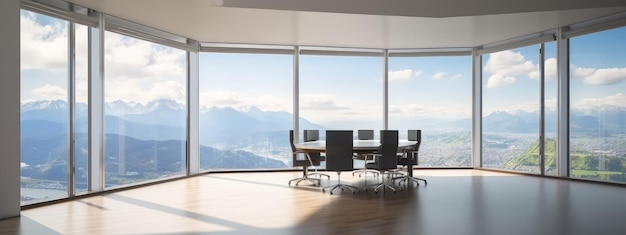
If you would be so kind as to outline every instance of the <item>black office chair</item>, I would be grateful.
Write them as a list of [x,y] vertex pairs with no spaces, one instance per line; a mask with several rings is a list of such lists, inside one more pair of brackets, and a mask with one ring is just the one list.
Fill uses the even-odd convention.
[[[371,163],[367,163],[365,168],[377,170],[382,174],[390,172],[393,169],[397,169],[398,159],[397,160],[398,140],[398,130],[380,130],[380,140],[381,144],[378,151],[375,155],[375,161]],[[381,180],[379,184],[375,185],[374,191],[377,193],[379,188],[383,188],[383,190],[387,188],[391,189],[394,192],[396,192],[396,188],[392,184],[386,183],[384,177],[381,177]]]
[[[317,166],[320,166],[322,161],[325,161],[325,156],[323,156],[319,153],[308,153],[308,157],[311,164],[309,165],[313,168],[314,172],[315,173],[309,173],[308,176],[316,176],[320,178],[322,177],[320,176],[326,176],[329,180],[330,178],[331,177],[327,174],[319,173],[317,170]],[[303,138],[304,142],[317,141],[320,139],[319,136],[319,130],[304,130],[303,133]]]
[[398,164],[405,166],[407,169],[406,175],[402,176],[393,178],[392,181],[399,180],[398,185],[399,185],[403,182],[408,182],[409,180],[419,185],[419,181],[423,181],[427,186],[427,180],[417,177],[413,177],[413,166],[419,164],[418,155],[419,150],[421,143],[421,130],[408,130],[408,140],[413,141],[417,141],[417,143],[412,150],[405,152],[398,160]]
[[[357,136],[358,140],[373,140],[374,138],[374,130],[358,130],[357,132]],[[352,159],[364,161],[364,165],[365,164],[374,160],[372,155],[370,154],[356,153]],[[364,167],[364,168],[356,170],[352,172],[352,175],[358,174],[359,177],[364,174],[371,173],[375,176],[378,176],[378,172],[374,170],[368,169]]]
[[[292,152],[292,163],[293,167],[303,167],[303,176],[301,177],[289,180],[289,185],[295,181],[297,186],[301,181],[308,181],[314,184],[319,185],[321,180],[316,178],[309,178],[308,167],[313,165],[316,163],[309,157],[307,152],[301,151],[296,150],[294,143],[294,131],[290,129],[290,144]],[[317,161],[317,162],[319,166],[319,161]]]
[[359,191],[359,189],[350,185],[346,185],[341,183],[340,175],[342,171],[350,171],[354,170],[352,157],[353,153],[353,131],[349,130],[350,131],[326,130],[326,169],[330,171],[336,171],[338,176],[338,184],[327,186],[322,188],[322,192],[326,191],[329,187],[331,195],[335,189],[350,189],[354,193]]

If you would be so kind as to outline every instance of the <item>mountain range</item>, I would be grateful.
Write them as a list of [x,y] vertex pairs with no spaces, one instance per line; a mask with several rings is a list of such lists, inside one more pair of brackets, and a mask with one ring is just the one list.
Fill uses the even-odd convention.
[[[104,105],[105,121],[105,133],[123,135],[142,140],[181,140],[186,139],[186,109],[184,105],[171,100],[162,99],[143,104],[119,101],[109,102]],[[250,107],[245,110],[238,110],[226,107],[227,108],[212,108],[201,110],[199,119],[200,144],[205,145],[214,145],[227,144],[252,135],[261,135],[282,130],[285,133],[292,128],[293,118],[291,113],[280,111],[263,111],[255,107]],[[22,105],[21,118],[23,124],[22,138],[37,138],[42,139],[51,138],[65,131],[68,113],[66,102],[60,100],[50,101],[43,100],[26,103]],[[78,104],[76,110],[76,133],[87,133],[87,104]],[[315,124],[303,118],[300,118],[300,126],[304,129],[324,129],[319,125]]]

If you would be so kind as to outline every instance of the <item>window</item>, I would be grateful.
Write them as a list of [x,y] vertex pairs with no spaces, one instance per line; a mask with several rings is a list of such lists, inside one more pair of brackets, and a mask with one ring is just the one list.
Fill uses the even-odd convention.
[[472,81],[471,56],[442,56],[440,57],[390,57],[389,62],[389,129],[399,130],[401,138],[406,138],[407,129],[422,129],[423,143],[420,147],[419,166],[426,166],[448,167],[471,166],[471,147]]
[[44,15],[28,11],[22,10],[20,15],[21,57],[21,113],[21,134],[20,138],[21,148],[21,199],[24,204],[64,197],[68,197],[68,127],[69,123],[68,84],[68,22]]
[[200,167],[204,170],[237,169],[283,169],[291,167],[291,149],[289,143],[289,130],[293,129],[293,56],[278,54],[213,53],[200,53],[199,89],[200,95]]
[[185,174],[186,161],[186,52],[181,50],[145,41],[111,32],[105,32],[104,127],[105,187],[111,187]]
[[346,56],[335,56],[301,55],[300,59],[299,106],[301,137],[303,129],[320,129],[320,139],[325,137],[324,131],[328,129],[354,130],[355,139],[358,129],[374,129],[376,138],[383,126],[383,67],[384,57]]
[[483,56],[483,86],[482,155],[483,167],[514,170],[532,173],[540,173],[539,163],[540,157],[538,150],[540,143],[539,139],[540,105],[540,73],[538,64],[539,58],[539,47],[534,45],[526,47],[497,52]]
[[556,42],[547,42],[544,47],[545,53],[544,72],[545,70],[544,87],[544,137],[544,174],[556,176],[557,174],[556,153],[557,131],[557,122],[558,124],[557,109],[558,81],[557,68]]
[[606,181],[626,183],[626,80],[626,61],[623,57],[626,53],[626,27],[614,29],[576,37],[570,39],[570,172],[570,177]]
[[[300,55],[299,91],[300,137],[302,137],[304,129],[316,129],[320,131],[320,139],[325,139],[325,130],[353,130],[354,138],[357,139],[357,129],[372,129],[376,139],[383,127],[383,67],[384,57],[346,56],[335,55],[331,56],[309,55]],[[355,161],[354,166],[360,168],[364,166],[364,161]],[[325,167],[323,162],[321,168]]]

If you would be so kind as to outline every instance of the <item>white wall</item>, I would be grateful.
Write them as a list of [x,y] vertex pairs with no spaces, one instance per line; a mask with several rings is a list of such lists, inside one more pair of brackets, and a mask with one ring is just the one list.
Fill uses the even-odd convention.
[[20,212],[20,110],[20,20],[19,16],[20,6],[19,0],[0,0],[0,111],[0,219],[10,217],[19,216]]

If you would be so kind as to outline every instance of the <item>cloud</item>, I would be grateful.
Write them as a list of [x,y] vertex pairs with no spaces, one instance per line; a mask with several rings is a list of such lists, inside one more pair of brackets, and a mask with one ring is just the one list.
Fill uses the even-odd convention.
[[515,77],[509,76],[506,77],[501,74],[494,74],[488,78],[487,88],[496,88],[506,86],[515,83],[516,79]]
[[438,80],[442,78],[443,78],[443,77],[445,74],[445,72],[438,72],[434,74],[433,73],[432,78]]
[[305,110],[347,110],[350,109],[346,106],[339,105],[335,103],[336,98],[334,96],[325,94],[311,94],[307,95],[300,95],[300,109]]
[[606,106],[611,106],[623,108],[626,108],[626,94],[622,93],[617,93],[617,94],[604,97],[596,98],[590,98],[582,99],[572,104],[572,108],[580,110],[592,110],[599,107]]
[[545,79],[548,80],[557,80],[558,76],[557,65],[557,59],[555,58],[547,58],[544,63]]
[[214,106],[221,107],[231,106],[235,106],[244,104],[244,100],[240,95],[233,91],[220,91],[213,90],[201,93],[199,99],[200,99],[199,103],[201,108],[206,108]]
[[403,70],[393,71],[389,71],[388,73],[388,77],[390,82],[395,81],[405,81],[410,80],[421,75],[422,71],[414,71],[411,69],[405,69]]
[[[172,48],[109,32],[105,33],[105,94],[107,100],[120,100],[146,103],[153,99],[174,99],[180,103],[185,103],[186,95],[186,53],[182,50]],[[37,70],[38,77],[25,77],[28,84],[22,87],[37,87],[32,90],[23,90],[24,100],[59,98],[61,92],[60,88],[49,85],[62,83],[67,78],[55,74],[67,72],[68,62],[68,22],[26,11],[22,11],[20,15],[21,59],[21,71]],[[87,93],[88,61],[88,27],[78,25],[76,33],[76,72],[77,76],[76,97],[78,101],[86,102]]]
[[[513,84],[516,80],[516,76],[527,76],[532,79],[536,79],[539,77],[538,66],[534,64],[530,60],[526,60],[520,52],[514,52],[510,50],[498,52],[491,54],[483,70],[483,71],[492,75],[488,79],[488,84],[487,88],[495,88]],[[496,79],[493,81],[490,79]]]
[[601,69],[589,68],[580,68],[570,64],[570,72],[571,76],[575,79],[581,79],[585,84],[592,85],[608,85],[620,83],[621,81],[626,80],[626,68],[605,68]]
[[20,62],[21,70],[46,70],[55,73],[67,71],[68,39],[68,27],[66,21],[56,20],[51,21],[51,24],[44,25],[37,23],[38,17],[44,17],[31,12],[23,11],[20,15]]
[[389,113],[391,116],[405,118],[417,118],[415,117],[424,118],[465,118],[471,116],[471,108],[464,107],[448,106],[431,106],[416,104],[406,104],[402,105],[390,105],[389,109]]
[[456,80],[462,78],[462,74],[457,74],[453,76],[449,79],[452,80]]
[[31,94],[35,95],[37,98],[45,100],[67,100],[68,97],[67,90],[58,86],[55,86],[47,84],[42,87],[40,87],[36,88],[31,91]]

